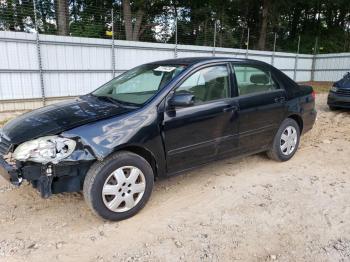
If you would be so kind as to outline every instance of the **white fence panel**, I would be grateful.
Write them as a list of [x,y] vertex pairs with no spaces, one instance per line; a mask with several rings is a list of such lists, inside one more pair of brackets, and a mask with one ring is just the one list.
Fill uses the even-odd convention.
[[[209,56],[213,56],[213,48],[211,47],[196,46],[186,45],[178,45],[178,57],[198,57]],[[216,55],[219,56],[218,49],[216,49]]]
[[345,73],[350,71],[350,53],[340,53],[338,54],[331,54],[317,55],[315,59],[315,81],[335,81],[340,79]]
[[[31,34],[8,32],[1,32],[2,41],[0,41],[0,99],[3,100],[19,99],[32,98],[41,98],[40,79],[38,69],[39,68],[38,64],[37,51],[35,43],[35,35]],[[23,41],[16,41],[20,39]]]
[[[37,52],[35,42],[35,35],[31,34],[10,32],[2,31],[0,33],[0,37],[3,38],[0,42],[0,69],[38,69],[38,65]],[[17,39],[21,39],[23,41],[17,41]]]
[[38,73],[17,73],[12,72],[8,73],[0,73],[0,96],[2,100],[22,99],[31,98],[41,98],[40,79]]
[[111,70],[111,48],[92,46],[75,46],[67,45],[45,44],[41,44],[43,67],[46,70],[89,70],[93,69],[104,70]]
[[111,73],[107,72],[96,73],[82,72],[67,72],[63,73],[50,73],[44,74],[44,79],[46,94],[47,97],[79,96],[80,95],[87,94],[111,79]]
[[[188,57],[209,56],[246,58],[258,60],[272,64],[297,81],[310,81],[312,76],[312,69],[314,66],[314,81],[334,81],[341,78],[343,74],[350,70],[350,53],[319,55],[310,55],[250,50],[240,49],[204,47],[200,46],[137,42],[116,40],[114,44],[115,61],[114,62],[116,75],[141,64],[158,60],[170,59],[176,57]],[[112,52],[112,41],[108,39],[100,39],[44,35],[40,35],[40,42],[42,69],[44,84],[45,98],[52,98],[74,96],[88,93],[112,78],[113,69]],[[40,76],[36,38],[34,34],[1,31],[0,36],[0,101],[11,100],[15,101],[20,99],[40,101],[41,95]]]
[[116,69],[120,71],[124,71],[132,68],[142,64],[158,60],[162,60],[174,58],[174,45],[161,44],[153,43],[146,43],[126,41],[115,41]]

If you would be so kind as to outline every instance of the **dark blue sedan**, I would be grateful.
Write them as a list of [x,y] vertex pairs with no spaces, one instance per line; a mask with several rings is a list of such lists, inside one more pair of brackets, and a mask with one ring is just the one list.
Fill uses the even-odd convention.
[[350,108],[350,72],[347,72],[342,79],[334,83],[329,92],[328,97],[327,103],[330,109],[333,110],[340,108]]

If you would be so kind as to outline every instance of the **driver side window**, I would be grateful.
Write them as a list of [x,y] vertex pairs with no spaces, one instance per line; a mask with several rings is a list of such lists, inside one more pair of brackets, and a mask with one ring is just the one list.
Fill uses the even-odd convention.
[[229,97],[229,73],[226,65],[219,65],[217,66],[213,66],[202,69],[196,72],[190,76],[177,88],[175,92],[176,94],[187,93],[194,95],[195,100],[195,104],[198,104],[210,101]]

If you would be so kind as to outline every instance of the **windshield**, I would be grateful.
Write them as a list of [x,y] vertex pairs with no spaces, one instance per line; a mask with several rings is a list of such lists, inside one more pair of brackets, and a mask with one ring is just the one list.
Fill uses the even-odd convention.
[[151,98],[171,80],[182,71],[185,69],[186,65],[169,65],[151,64],[147,64],[135,68],[117,77],[104,85],[92,93],[94,95],[100,97],[107,97],[121,103],[127,103],[139,105],[143,104]]

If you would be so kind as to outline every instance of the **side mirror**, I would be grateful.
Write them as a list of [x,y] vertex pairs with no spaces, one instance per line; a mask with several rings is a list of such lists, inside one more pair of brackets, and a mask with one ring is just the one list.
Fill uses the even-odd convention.
[[191,94],[187,93],[181,93],[177,94],[173,94],[175,95],[168,101],[168,104],[172,107],[188,107],[194,105],[195,100],[195,96]]

